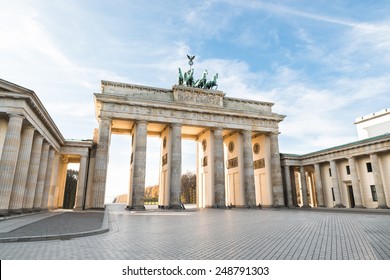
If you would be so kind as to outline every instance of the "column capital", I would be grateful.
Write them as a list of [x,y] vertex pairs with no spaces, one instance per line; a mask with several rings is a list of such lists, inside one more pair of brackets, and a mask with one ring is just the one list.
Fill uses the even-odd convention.
[[173,127],[182,127],[182,124],[178,123],[171,123],[170,126]]
[[36,130],[35,127],[29,124],[24,126],[23,125],[23,129],[28,130],[34,130],[35,131]]
[[25,118],[23,114],[21,113],[16,112],[12,112],[8,114],[8,117],[11,118],[23,118],[23,119]]
[[112,118],[113,117],[105,116],[100,116],[98,117],[99,121],[106,120],[110,120],[111,122]]
[[241,130],[241,134],[243,135],[248,134],[246,135],[250,134],[252,137],[252,130]]
[[135,123],[138,124],[148,124],[148,121],[144,120],[136,120]]

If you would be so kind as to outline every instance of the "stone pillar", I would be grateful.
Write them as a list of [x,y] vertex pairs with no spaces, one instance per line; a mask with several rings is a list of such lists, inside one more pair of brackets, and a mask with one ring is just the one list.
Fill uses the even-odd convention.
[[280,157],[278,141],[278,134],[276,133],[271,133],[270,136],[270,141],[271,163],[271,176],[273,195],[273,203],[274,207],[283,207],[284,205],[284,201],[283,186],[281,172]]
[[106,117],[101,117],[99,121],[99,133],[96,153],[94,174],[93,185],[92,203],[91,208],[104,208],[105,190],[106,185],[107,169],[109,158],[109,149],[111,133],[111,119]]
[[302,208],[310,208],[310,206],[308,202],[307,186],[306,179],[306,175],[305,171],[304,166],[300,166],[300,174],[301,184],[302,202]]
[[34,135],[35,130],[32,126],[27,126],[22,130],[21,140],[15,175],[10,199],[10,203],[9,207],[10,211],[17,213],[22,213],[23,196],[25,192],[28,172]]
[[181,167],[182,169],[181,162],[181,124],[172,124],[171,127],[172,131],[171,152],[171,163],[170,168],[171,166],[170,179],[170,208],[177,209],[181,208],[181,197],[180,199],[181,191]]
[[40,163],[41,159],[42,152],[43,138],[40,134],[36,134],[33,140],[31,155],[28,171],[26,186],[22,206],[23,212],[30,212],[32,211],[35,194],[36,189]]
[[224,152],[222,132],[222,128],[217,128],[213,130],[214,138],[214,180],[215,202],[215,206],[218,208],[226,208],[225,185],[224,161]]
[[325,207],[324,197],[323,192],[322,180],[320,168],[320,164],[316,163],[315,165],[314,163],[315,182],[317,197],[317,201],[318,207]]
[[378,200],[378,208],[388,208],[387,205],[385,196],[383,183],[381,174],[379,166],[378,157],[376,153],[372,154],[370,154],[370,159],[371,161],[373,174],[375,187],[376,189]]
[[4,142],[0,163],[0,215],[7,215],[9,211],[9,206],[15,173],[19,151],[20,144],[21,140],[21,133],[22,125],[24,118],[23,116],[15,114],[11,114],[9,118],[8,126]]
[[248,130],[242,131],[243,139],[243,163],[244,181],[245,199],[245,203],[247,207],[256,207],[256,195],[254,175],[253,155],[252,150],[252,132]]
[[49,209],[56,209],[58,204],[57,205],[56,194],[58,194],[58,189],[59,187],[57,183],[58,179],[59,165],[60,156],[58,152],[55,152],[54,156],[52,173],[50,185],[49,195],[48,206]]
[[286,165],[284,166],[285,178],[286,183],[287,199],[287,206],[290,207],[294,207],[293,201],[292,188],[291,179],[291,175],[290,166]]
[[[297,191],[296,178],[296,167],[292,167],[292,169],[290,173],[290,177],[291,179],[291,174],[293,179],[291,180],[292,194],[292,199],[294,207],[298,207]],[[298,170],[297,172],[299,172]]]
[[92,202],[93,186],[94,170],[96,154],[96,147],[92,147],[89,154],[88,170],[87,187],[86,194],[86,198],[84,208],[87,209],[91,208]]
[[332,177],[332,182],[335,199],[335,203],[336,203],[335,207],[337,207],[341,208],[345,207],[342,202],[341,198],[341,194],[339,182],[337,167],[336,163],[333,159],[331,162],[330,160],[330,165]]
[[355,208],[363,208],[362,197],[361,192],[360,185],[357,172],[356,163],[355,157],[350,157],[352,158],[348,158],[348,160],[350,168],[351,180],[353,191],[355,203]]
[[44,142],[42,149],[42,153],[40,163],[38,174],[37,186],[35,192],[33,206],[33,210],[36,211],[40,211],[42,202],[46,174],[49,155],[49,152],[50,144],[46,142]]
[[77,210],[82,210],[84,205],[83,206],[85,195],[86,178],[87,168],[87,156],[81,156],[80,161],[79,173],[77,186],[75,202],[75,206],[74,209]]
[[147,135],[147,121],[137,121],[134,128],[134,131],[132,147],[132,169],[130,181],[129,194],[127,209],[144,210],[145,208],[144,204],[145,186],[146,164]]
[[54,156],[55,152],[54,148],[50,148],[49,151],[49,155],[48,159],[47,168],[45,176],[45,180],[43,192],[42,196],[41,207],[42,210],[47,210],[48,208],[48,203],[50,188],[52,174],[53,168]]
[[65,191],[66,179],[67,175],[68,159],[63,157],[60,158],[60,159],[58,179],[57,178],[58,189],[58,193],[56,194],[56,198],[57,208],[63,208],[64,197]]

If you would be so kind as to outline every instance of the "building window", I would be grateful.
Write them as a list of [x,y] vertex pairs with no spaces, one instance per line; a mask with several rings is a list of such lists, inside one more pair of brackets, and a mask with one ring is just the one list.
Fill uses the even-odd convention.
[[372,196],[373,201],[376,202],[378,201],[378,199],[375,185],[370,185]]
[[331,167],[330,169],[329,167],[329,176],[332,177]]
[[347,175],[350,175],[350,167],[348,164],[346,167],[346,171]]
[[372,167],[371,162],[367,162],[366,164],[367,170],[367,172],[370,172],[368,173],[372,172]]
[[334,202],[335,200],[334,188],[332,186],[331,191],[332,189],[332,196]]

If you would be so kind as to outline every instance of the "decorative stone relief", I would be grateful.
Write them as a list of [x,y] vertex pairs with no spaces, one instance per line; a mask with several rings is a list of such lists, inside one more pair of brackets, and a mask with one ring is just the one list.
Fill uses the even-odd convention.
[[162,158],[162,166],[165,166],[168,162],[168,158],[166,153]]
[[208,157],[206,156],[204,157],[203,157],[201,161],[202,167],[206,167],[208,164]]
[[237,157],[227,160],[227,169],[238,167],[238,157]]
[[265,168],[265,159],[263,158],[258,160],[257,160],[253,162],[254,168],[254,169],[258,169]]
[[224,94],[221,92],[208,92],[204,90],[196,89],[188,89],[180,87],[173,87],[173,94],[174,100],[181,103],[196,104],[200,104],[215,107],[223,107],[223,98]]

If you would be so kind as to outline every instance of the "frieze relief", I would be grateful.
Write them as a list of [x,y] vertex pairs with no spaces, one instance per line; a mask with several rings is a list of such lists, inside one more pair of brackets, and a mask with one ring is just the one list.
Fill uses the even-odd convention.
[[182,103],[195,104],[200,104],[215,107],[223,107],[223,94],[219,94],[219,95],[212,93],[205,92],[199,91],[186,91],[182,89],[176,88],[174,88],[173,94],[174,98],[174,102],[175,101]]
[[[219,124],[245,125],[250,126],[257,126],[266,128],[277,129],[278,127],[278,121],[274,120],[260,119],[227,115],[209,113],[201,112],[195,112],[183,111],[174,109],[152,108],[140,106],[135,106],[124,104],[105,103],[104,110],[105,111],[116,113],[123,113],[140,116],[144,115],[148,116],[150,121],[154,121],[154,118],[174,118],[178,120],[191,120],[192,124],[195,121],[199,121],[203,123],[208,123],[215,122]],[[128,118],[134,118],[133,116]]]

